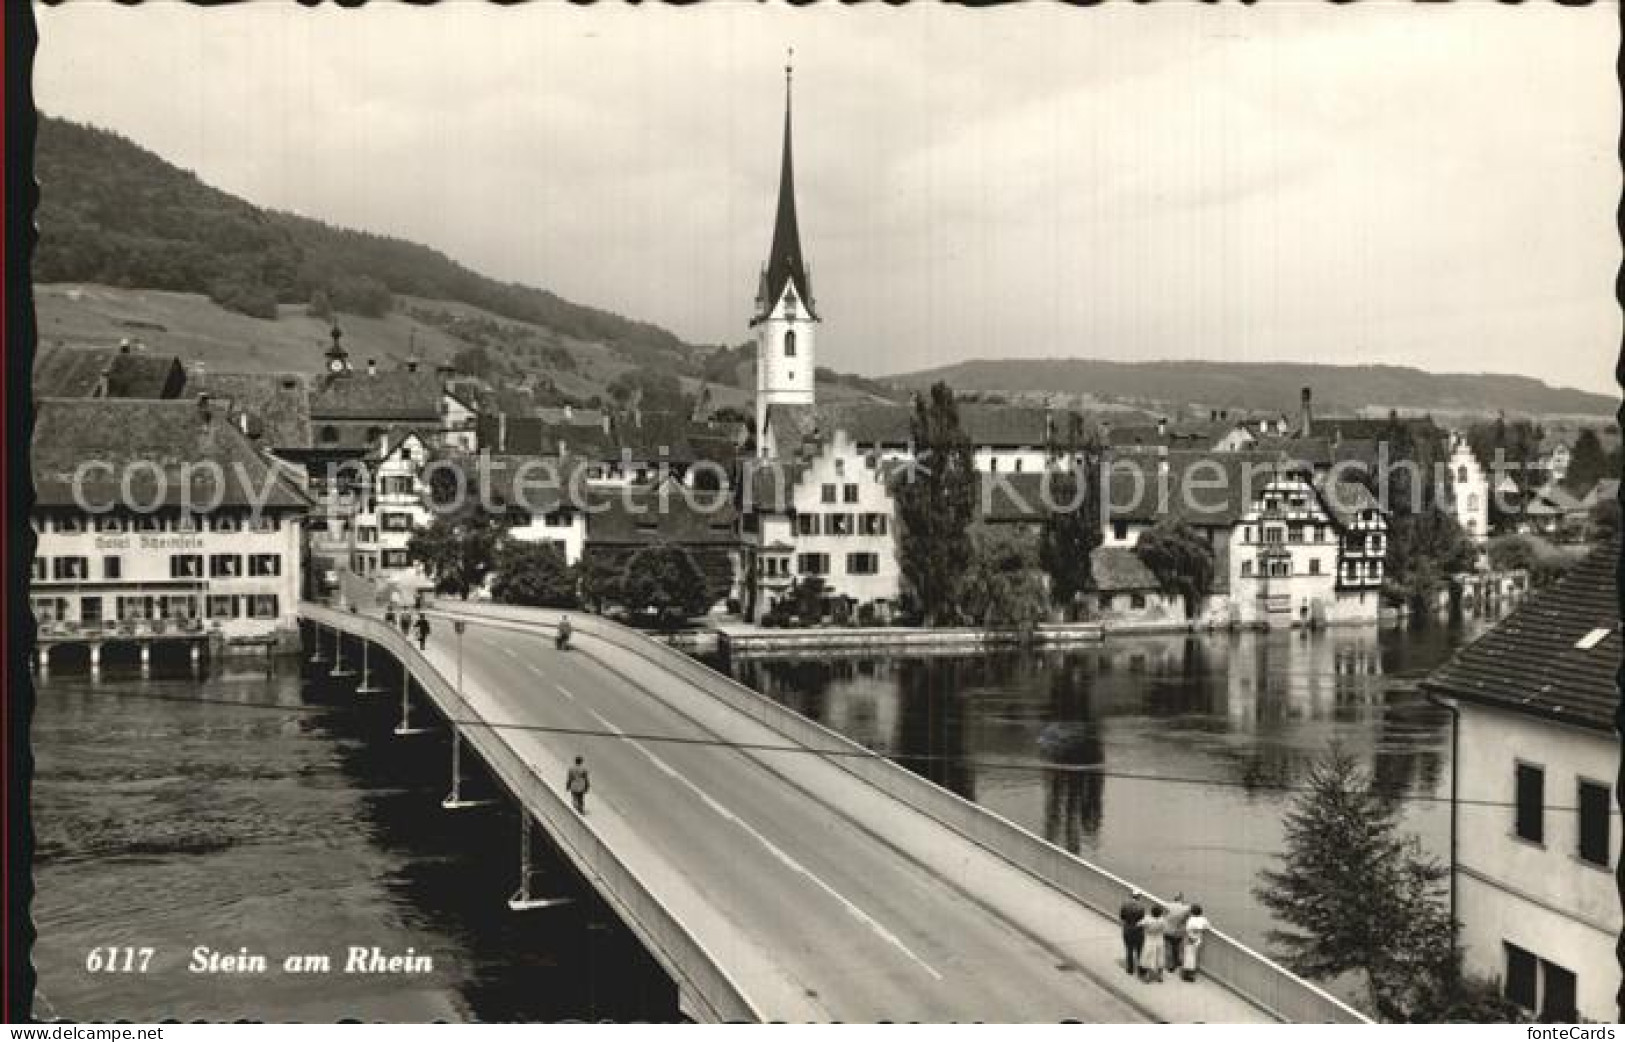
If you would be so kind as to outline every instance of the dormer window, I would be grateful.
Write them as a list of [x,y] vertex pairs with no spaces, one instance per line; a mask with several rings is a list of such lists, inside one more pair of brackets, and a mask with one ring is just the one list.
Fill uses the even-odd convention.
[[[794,331],[787,331],[784,336],[784,356],[792,358],[796,356],[796,335]],[[793,312],[788,312],[788,317],[794,318]]]

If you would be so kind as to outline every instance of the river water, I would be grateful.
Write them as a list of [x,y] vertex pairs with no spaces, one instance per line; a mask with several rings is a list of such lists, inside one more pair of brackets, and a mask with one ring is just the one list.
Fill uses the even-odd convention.
[[1247,943],[1262,947],[1273,921],[1251,890],[1282,848],[1282,819],[1315,760],[1335,742],[1353,754],[1402,808],[1402,822],[1440,860],[1448,858],[1449,715],[1417,694],[1414,684],[1485,627],[1471,618],[1410,628],[1335,628],[1323,631],[1116,637],[1086,650],[955,655],[830,654],[713,660],[753,688],[1156,894],[1186,893],[1223,929]]
[[[578,881],[559,876],[554,887],[579,899],[566,910],[513,914],[504,905],[517,880],[516,819],[508,808],[443,813],[448,755],[443,737],[393,738],[394,699],[360,700],[288,664],[197,678],[184,668],[106,672],[100,681],[61,670],[40,684],[34,723],[37,965],[42,1014],[86,1019],[443,1020],[676,1019],[675,995],[652,961]],[[1326,632],[1118,638],[1083,651],[942,657],[875,656],[757,659],[724,664],[758,689],[1078,853],[1161,893],[1181,889],[1204,905],[1219,926],[1256,943],[1270,923],[1248,891],[1280,845],[1280,817],[1310,762],[1333,740],[1354,751],[1404,804],[1407,823],[1442,857],[1448,821],[1448,717],[1414,695],[1411,685],[1481,627],[1471,621],[1416,630],[1341,629]],[[200,944],[224,953],[330,954],[339,965],[351,944],[431,956],[433,972],[411,976],[188,973],[191,951]],[[85,967],[90,949],[108,945],[156,948],[147,974],[93,973]]]
[[[447,792],[449,752],[443,736],[394,737],[398,712],[393,695],[371,702],[301,676],[298,662],[269,675],[258,669],[197,680],[184,668],[144,679],[128,671],[93,682],[85,675],[53,674],[38,690],[34,727],[38,1002],[36,1015],[93,1020],[211,1019],[400,1021],[667,1020],[678,1018],[674,989],[633,939],[572,877],[553,880],[554,891],[578,897],[575,906],[516,915],[505,907],[517,881],[517,818],[505,804],[448,814],[437,805]],[[328,954],[340,968],[351,945],[430,955],[434,971],[409,977],[332,973],[317,977],[279,972],[286,954]],[[272,973],[248,976],[188,973],[191,950],[200,944],[231,955],[242,946],[273,961]],[[85,966],[90,949],[110,945],[156,948],[147,974],[91,973]]]

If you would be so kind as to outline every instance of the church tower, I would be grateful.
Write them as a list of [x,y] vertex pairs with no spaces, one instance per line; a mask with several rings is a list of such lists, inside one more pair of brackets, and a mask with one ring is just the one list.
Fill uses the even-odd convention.
[[758,451],[763,449],[768,408],[773,405],[813,405],[814,401],[816,311],[800,244],[794,192],[791,122],[791,67],[786,65],[786,101],[778,203],[770,253],[761,275],[751,326],[756,335],[757,357],[756,402]]

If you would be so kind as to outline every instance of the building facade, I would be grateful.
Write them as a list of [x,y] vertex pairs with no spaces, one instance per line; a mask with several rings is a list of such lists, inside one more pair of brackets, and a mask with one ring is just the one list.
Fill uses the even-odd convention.
[[1467,970],[1498,982],[1506,996],[1542,1020],[1615,1022],[1622,975],[1614,951],[1623,924],[1615,873],[1619,865],[1621,820],[1613,788],[1620,761],[1620,744],[1613,722],[1622,643],[1615,569],[1620,547],[1616,537],[1575,565],[1561,581],[1533,596],[1480,640],[1469,646],[1424,682],[1424,690],[1455,708],[1453,893]]
[[311,505],[295,474],[261,455],[218,406],[205,396],[196,401],[131,399],[41,400],[32,445],[37,498],[31,521],[38,541],[32,571],[31,601],[46,652],[53,642],[144,642],[216,635],[225,642],[296,642],[303,553],[302,523]]

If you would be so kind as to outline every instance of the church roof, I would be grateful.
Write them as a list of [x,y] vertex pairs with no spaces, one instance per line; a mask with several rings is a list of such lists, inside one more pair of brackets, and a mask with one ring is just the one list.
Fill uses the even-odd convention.
[[786,102],[779,191],[773,238],[760,289],[755,322],[764,319],[773,311],[784,292],[787,283],[793,285],[798,299],[809,317],[816,321],[818,317],[816,313],[801,248],[795,201],[792,152],[792,132],[789,73],[787,68]]

